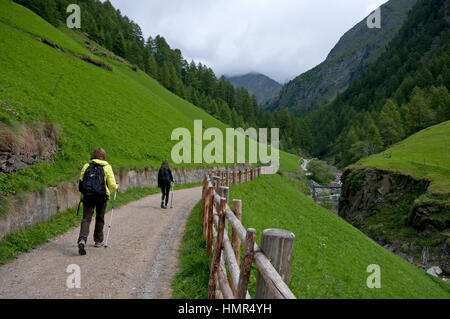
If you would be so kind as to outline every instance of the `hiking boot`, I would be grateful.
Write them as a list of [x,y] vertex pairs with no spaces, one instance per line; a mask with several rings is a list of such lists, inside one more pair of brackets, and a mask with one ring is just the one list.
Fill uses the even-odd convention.
[[86,244],[85,241],[80,241],[78,244],[79,253],[81,256],[86,255],[85,244]]
[[96,242],[94,246],[95,248],[99,248],[104,246],[104,243],[103,242],[99,243]]

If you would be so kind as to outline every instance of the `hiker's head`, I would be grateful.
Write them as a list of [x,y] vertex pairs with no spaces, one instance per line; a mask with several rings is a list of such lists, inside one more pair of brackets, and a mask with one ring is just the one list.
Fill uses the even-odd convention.
[[96,148],[93,152],[91,158],[91,160],[96,160],[94,159],[105,161],[106,159],[106,153],[104,149],[102,148]]
[[169,164],[167,160],[164,160],[161,166],[163,168],[170,168]]

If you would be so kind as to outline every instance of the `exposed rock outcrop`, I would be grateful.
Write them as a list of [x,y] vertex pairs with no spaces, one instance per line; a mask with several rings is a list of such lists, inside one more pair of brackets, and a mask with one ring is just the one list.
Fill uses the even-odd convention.
[[427,192],[430,182],[424,179],[417,179],[413,177],[389,171],[372,168],[356,168],[345,170],[342,176],[343,187],[339,207],[339,215],[384,247],[406,260],[424,269],[434,266],[439,266],[445,274],[450,274],[450,194],[431,194]]
[[429,186],[430,182],[426,180],[417,180],[410,176],[398,174],[392,172],[369,168],[367,169],[349,170],[345,170],[341,178],[343,184],[342,193],[339,206],[339,215],[357,227],[365,220],[366,215],[378,210],[378,206],[386,201],[387,196],[394,200],[400,198],[403,194],[410,193],[414,193],[418,196],[425,193]]
[[58,139],[60,135],[58,127],[52,124],[40,123],[22,124],[15,130],[5,124],[0,122],[0,172],[7,173],[13,172],[34,164],[35,161],[50,161],[54,154],[58,153]]

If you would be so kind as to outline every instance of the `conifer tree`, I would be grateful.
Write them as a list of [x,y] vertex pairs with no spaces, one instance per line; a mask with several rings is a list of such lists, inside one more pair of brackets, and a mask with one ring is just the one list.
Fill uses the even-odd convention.
[[125,40],[123,35],[120,31],[116,36],[113,45],[113,52],[119,56],[124,57],[126,57]]
[[396,105],[389,99],[381,111],[380,116],[378,123],[379,130],[384,142],[388,146],[393,144],[401,140],[405,136],[404,130],[402,124],[401,117]]
[[371,125],[368,132],[368,136],[370,151],[371,154],[374,154],[382,150],[383,146],[383,141],[380,133],[376,125]]
[[422,129],[432,124],[433,119],[433,115],[430,107],[424,95],[424,91],[417,87],[413,91],[411,100],[408,106],[409,112],[412,128],[415,132]]

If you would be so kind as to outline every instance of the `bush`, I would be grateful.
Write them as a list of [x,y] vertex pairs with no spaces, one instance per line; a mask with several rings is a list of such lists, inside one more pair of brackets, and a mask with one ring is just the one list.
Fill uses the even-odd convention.
[[335,175],[331,167],[325,163],[316,159],[314,159],[308,163],[308,168],[307,166],[308,171],[312,174],[309,178],[321,184],[327,184],[334,180],[335,179]]

